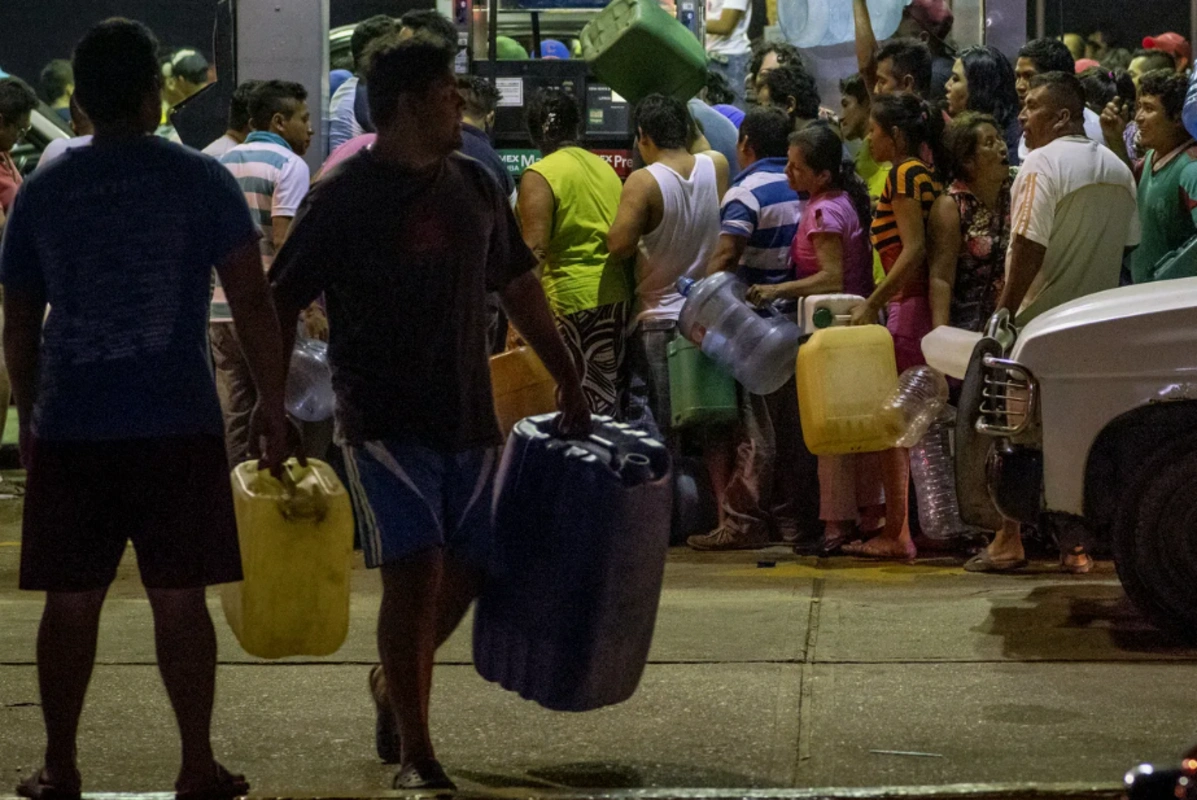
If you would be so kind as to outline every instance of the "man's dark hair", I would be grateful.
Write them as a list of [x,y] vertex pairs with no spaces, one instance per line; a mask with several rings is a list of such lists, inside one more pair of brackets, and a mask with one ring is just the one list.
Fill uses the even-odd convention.
[[228,126],[230,130],[242,131],[250,127],[250,113],[249,109],[250,97],[255,90],[262,85],[262,81],[254,80],[247,80],[238,85],[231,98],[229,111]]
[[899,38],[888,41],[877,52],[877,61],[890,60],[893,66],[892,72],[899,81],[908,76],[913,78],[915,94],[925,98],[931,94],[932,74],[932,55],[926,44],[918,39],[908,38]]
[[1084,87],[1074,73],[1054,71],[1035,75],[1030,82],[1030,90],[1046,87],[1053,102],[1061,108],[1069,111],[1074,122],[1082,122],[1086,102]]
[[386,36],[397,33],[400,29],[398,21],[387,15],[377,15],[360,22],[354,29],[349,43],[355,70],[361,71],[365,69],[363,58],[372,43]]
[[752,148],[757,159],[770,158],[785,158],[788,154],[788,140],[793,127],[790,117],[783,111],[775,107],[755,107],[748,111],[740,127],[740,141],[747,141]]
[[484,118],[494,112],[501,97],[501,93],[490,80],[477,75],[457,75],[457,87],[465,103],[467,115],[476,118]]
[[582,119],[579,104],[573,94],[560,89],[545,89],[541,88],[533,95],[527,106],[526,117],[529,134],[533,143],[547,155],[569,142],[575,142],[579,139]]
[[870,91],[860,73],[856,73],[845,78],[841,79],[839,83],[841,94],[851,96],[861,105],[868,105],[870,101]]
[[422,32],[442,38],[451,47],[455,47],[457,42],[457,32],[452,22],[445,16],[432,9],[418,9],[405,12],[400,19],[400,27],[409,29],[414,33]]
[[1052,38],[1042,38],[1029,41],[1019,50],[1018,57],[1027,59],[1033,63],[1037,73],[1057,72],[1074,73],[1075,69],[1075,61],[1071,53],[1062,41]]
[[376,127],[392,124],[398,112],[398,101],[402,94],[424,94],[438,81],[451,74],[454,52],[442,39],[425,34],[419,34],[405,40],[399,39],[397,35],[375,43],[367,59],[365,80],[367,85],[370,116]]
[[817,118],[819,114],[820,97],[814,80],[804,67],[797,64],[789,64],[768,72],[764,80],[764,86],[768,88],[771,103],[780,108],[788,109],[788,101],[792,98],[795,102],[795,107],[791,114],[793,120],[808,120]]
[[25,115],[30,113],[38,104],[38,99],[33,89],[20,79],[15,77],[7,77],[0,80],[0,113],[3,117],[6,124],[10,124]]
[[176,50],[163,65],[163,75],[184,79],[193,84],[207,84],[210,65],[206,58],[196,50],[188,48]]
[[161,80],[157,38],[143,23],[120,18],[113,18],[94,25],[76,47],[72,63],[76,84],[76,95],[82,108],[95,124],[131,121],[140,113],[147,95],[160,92]]
[[633,124],[642,136],[647,136],[659,148],[669,150],[686,148],[689,128],[689,113],[685,104],[675,98],[659,94],[653,94],[644,98],[634,109]]
[[1118,95],[1118,88],[1113,76],[1108,70],[1100,66],[1087,68],[1077,76],[1086,95],[1086,105],[1092,110],[1099,113]]
[[790,64],[802,64],[801,52],[796,47],[786,42],[772,41],[762,41],[753,46],[749,74],[755,78],[762,68],[765,57],[770,53],[776,53],[779,66],[784,66]]
[[1176,71],[1176,60],[1172,53],[1163,50],[1155,49],[1139,49],[1134,52],[1132,56],[1132,60],[1141,58],[1146,60],[1143,72],[1153,71],[1163,69]]
[[48,104],[52,104],[64,97],[69,86],[74,83],[73,71],[69,61],[62,59],[56,59],[49,62],[42,70],[39,77],[39,87],[41,91],[41,98]]
[[255,130],[264,131],[269,130],[273,117],[280,113],[289,119],[295,111],[297,104],[307,101],[308,93],[304,86],[298,83],[275,80],[261,82],[250,94],[248,108],[251,125]]
[[1132,76],[1124,69],[1113,69],[1111,73],[1118,91],[1118,95],[1123,101],[1127,103],[1133,119],[1133,114],[1136,104],[1136,100],[1137,90]]
[[1143,74],[1140,79],[1139,92],[1140,97],[1149,95],[1158,97],[1168,117],[1174,120],[1180,120],[1185,102],[1188,81],[1185,76],[1169,69],[1158,69]]
[[714,70],[708,70],[705,89],[706,93],[705,98],[707,103],[711,105],[728,104],[734,103],[736,98],[725,76]]

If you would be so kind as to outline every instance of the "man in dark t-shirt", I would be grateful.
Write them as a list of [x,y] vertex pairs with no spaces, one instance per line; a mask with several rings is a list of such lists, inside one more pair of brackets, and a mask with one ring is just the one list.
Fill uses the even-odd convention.
[[130,539],[153,614],[160,671],[178,721],[183,760],[175,784],[179,797],[232,798],[247,793],[249,784],[216,764],[209,735],[216,673],[216,637],[205,600],[205,586],[242,580],[242,569],[219,405],[208,353],[208,308],[213,268],[220,278],[259,400],[255,424],[265,463],[277,471],[286,455],[283,349],[258,251],[259,234],[235,178],[212,158],[151,135],[159,122],[161,79],[157,41],[142,24],[115,18],[92,27],[73,53],[77,101],[95,125],[93,145],[72,150],[28,180],[17,196],[0,255],[5,314],[4,347],[19,415],[21,457],[28,471],[21,545],[20,588],[47,593],[38,639],[38,674],[48,742],[43,766],[17,789],[25,797],[79,798],[76,734],[91,671],[102,604]]
[[452,71],[453,52],[443,42],[419,36],[379,45],[366,72],[372,117],[378,130],[377,144],[340,164],[316,185],[301,208],[270,273],[280,320],[292,336],[298,313],[323,292],[328,306],[338,442],[342,443],[358,529],[368,566],[382,569],[383,591],[379,625],[380,668],[373,669],[370,682],[379,711],[377,745],[382,759],[401,763],[393,788],[442,789],[454,786],[434,757],[427,716],[434,650],[449,636],[476,595],[491,546],[491,498],[500,436],[494,414],[486,346],[486,292],[497,291],[508,316],[559,383],[563,430],[576,433],[589,429],[590,418],[577,374],[558,332],[506,197],[480,162],[453,152],[461,146],[461,100]]

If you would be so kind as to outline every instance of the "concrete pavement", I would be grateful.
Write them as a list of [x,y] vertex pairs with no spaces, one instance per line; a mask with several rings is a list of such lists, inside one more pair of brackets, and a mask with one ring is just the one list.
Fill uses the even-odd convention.
[[[675,550],[670,559],[651,663],[637,696],[621,706],[576,716],[546,711],[480,679],[470,663],[469,627],[463,627],[440,653],[431,713],[440,756],[463,789],[480,792],[659,789],[649,796],[699,796],[698,789],[729,790],[1009,783],[1069,783],[1110,788],[1134,762],[1172,762],[1197,729],[1197,652],[1179,647],[1146,625],[1126,602],[1109,564],[1084,577],[1057,576],[1049,566],[1020,577],[968,575],[950,559],[886,566],[847,559],[797,559],[785,552],[714,555]],[[380,588],[375,573],[355,571],[351,636],[340,652],[330,658],[268,663],[244,655],[224,623],[216,596],[210,599],[222,646],[214,737],[222,759],[250,776],[257,794],[344,795],[376,793],[388,787],[392,769],[377,763],[372,750],[373,713],[366,692],[366,666],[374,661],[373,631]],[[166,791],[172,786],[178,739],[154,665],[149,612],[130,553],[105,609],[95,678],[82,724],[80,756],[87,789],[104,792]],[[19,544],[16,502],[0,500],[0,796],[38,761],[43,743],[34,661],[34,642],[41,598],[15,591]]]

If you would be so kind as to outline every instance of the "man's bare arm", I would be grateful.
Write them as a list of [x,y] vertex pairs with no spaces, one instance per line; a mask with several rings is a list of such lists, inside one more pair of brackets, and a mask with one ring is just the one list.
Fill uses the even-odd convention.
[[1047,248],[1028,239],[1019,234],[1015,234],[1010,250],[1007,268],[1007,277],[997,308],[1009,310],[1012,315],[1017,312],[1032,284],[1042,268]]

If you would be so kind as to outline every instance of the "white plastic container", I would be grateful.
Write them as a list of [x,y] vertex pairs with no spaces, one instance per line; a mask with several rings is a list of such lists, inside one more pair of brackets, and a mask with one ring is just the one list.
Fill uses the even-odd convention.
[[977,343],[982,338],[982,334],[946,326],[942,326],[935,329],[921,340],[921,348],[928,365],[948,376],[961,380],[965,377],[967,369]]

